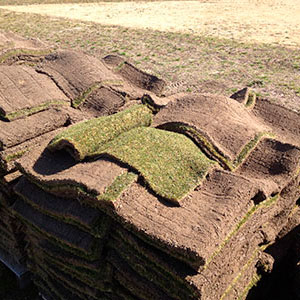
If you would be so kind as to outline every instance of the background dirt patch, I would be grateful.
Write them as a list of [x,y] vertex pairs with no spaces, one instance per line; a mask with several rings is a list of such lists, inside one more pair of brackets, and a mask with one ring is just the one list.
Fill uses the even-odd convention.
[[181,32],[236,39],[241,41],[250,42],[261,42],[296,46],[300,45],[300,1],[286,0],[287,1],[269,0],[240,1],[234,0],[229,2],[224,0],[211,2],[205,1],[165,1],[143,2],[105,2],[85,4],[48,4],[24,6],[5,6],[5,9],[21,12],[26,12],[42,14],[59,17],[65,17],[85,21],[92,21],[107,25],[117,25],[129,27],[145,29],[149,28],[164,31]]

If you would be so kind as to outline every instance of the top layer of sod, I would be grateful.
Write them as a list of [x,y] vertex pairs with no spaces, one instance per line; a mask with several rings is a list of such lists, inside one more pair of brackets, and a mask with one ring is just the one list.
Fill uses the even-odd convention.
[[8,66],[0,65],[0,116],[8,120],[12,120],[39,112],[53,106],[59,106],[70,103],[68,99],[53,82],[51,79],[44,75],[38,73],[30,67],[20,66]]
[[96,155],[102,152],[106,143],[115,138],[122,133],[139,126],[149,126],[152,121],[152,113],[145,105],[135,105],[128,109],[119,113],[109,116],[102,117],[76,124],[55,137],[47,147],[51,150],[66,148],[76,160],[83,160],[84,158]]
[[133,167],[140,172],[149,185],[158,195],[171,201],[177,203],[192,189],[196,187],[215,163],[208,159],[192,141],[183,135],[152,128],[139,127],[131,130],[121,135],[108,144],[106,149],[103,152]]
[[47,147],[52,151],[59,149],[66,148],[76,160],[82,160],[87,157],[106,155],[110,156],[136,169],[144,178],[154,192],[160,196],[176,203],[188,193],[192,189],[196,187],[205,176],[209,169],[214,163],[206,157],[196,145],[189,139],[183,135],[162,130],[143,127],[151,125],[152,115],[150,110],[145,105],[135,105],[128,109],[114,115],[98,118],[80,123],[73,126],[56,136]]
[[73,126],[56,137],[48,146],[52,150],[66,147],[76,159],[80,160],[86,157],[91,156],[107,155],[132,167],[140,173],[153,191],[158,195],[177,204],[190,190],[195,188],[205,176],[214,163],[206,157],[196,145],[189,139],[183,135],[152,128],[142,127],[150,124],[151,120],[151,114],[146,106],[138,105],[125,111],[108,117],[104,117],[92,120]]
[[156,127],[163,129],[182,133],[190,137],[211,157],[220,162],[221,165],[227,169],[232,170],[236,168],[255,147],[263,137],[273,130],[262,122],[248,109],[243,104],[226,97],[207,94],[191,94],[189,95],[180,95],[170,102],[158,112],[153,122]]

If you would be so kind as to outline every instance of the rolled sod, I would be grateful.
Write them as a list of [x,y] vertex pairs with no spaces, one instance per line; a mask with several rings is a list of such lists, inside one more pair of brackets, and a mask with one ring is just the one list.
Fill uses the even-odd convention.
[[72,126],[54,138],[47,147],[53,151],[66,148],[76,160],[80,161],[87,157],[93,156],[99,154],[105,146],[105,144],[115,138],[122,133],[139,126],[150,126],[152,119],[152,114],[150,109],[143,105],[135,105],[126,110],[116,114],[109,116],[102,117],[83,122]]

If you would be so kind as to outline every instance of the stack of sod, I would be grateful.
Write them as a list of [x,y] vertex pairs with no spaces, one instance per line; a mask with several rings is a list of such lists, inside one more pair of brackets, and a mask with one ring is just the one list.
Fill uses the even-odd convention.
[[[8,267],[12,270],[19,279],[27,273],[26,264],[26,253],[25,248],[26,244],[25,239],[25,229],[20,220],[15,217],[12,211],[11,207],[15,200],[15,196],[11,192],[11,188],[13,184],[17,181],[20,175],[17,171],[16,174],[11,174],[6,176],[1,180],[0,199],[0,260]],[[22,284],[21,280],[19,284]]]
[[[42,147],[23,157],[17,167],[33,182],[32,187],[42,189],[45,196],[36,198],[32,195],[36,193],[20,189],[21,181],[16,187],[16,191],[24,203],[14,207],[17,214],[31,224],[28,238],[31,242],[32,253],[39,253],[40,248],[44,248],[43,255],[32,255],[32,269],[37,275],[37,284],[48,293],[55,293],[65,300],[67,286],[72,291],[67,264],[61,265],[56,256],[60,251],[65,258],[71,254],[43,233],[44,238],[31,230],[38,225],[39,230],[43,230],[42,224],[33,224],[37,218],[37,212],[73,226],[78,226],[78,219],[80,215],[69,209],[71,202],[99,212],[110,220],[110,228],[103,243],[103,255],[101,259],[110,270],[101,275],[107,282],[108,290],[99,289],[107,297],[113,299],[217,299],[243,299],[265,272],[270,272],[278,256],[268,254],[267,249],[275,243],[299,196],[299,170],[300,150],[297,146],[267,137],[257,141],[251,146],[234,171],[225,171],[201,152],[201,146],[182,134],[166,131],[160,124],[159,129],[147,127],[151,111],[140,104],[111,117],[104,117],[73,126],[62,132],[50,142],[46,150]],[[254,123],[247,135],[256,134],[254,129],[267,128],[272,133],[280,133],[276,124],[272,126],[262,118],[258,118],[242,104],[233,102],[231,112],[235,109],[242,116],[247,115]],[[239,141],[238,149],[249,142],[241,137],[236,119],[226,120],[228,128],[237,128],[231,134],[231,140]],[[204,95],[196,99],[210,98],[217,109],[234,100]],[[57,151],[65,148],[79,163],[68,165],[68,153],[61,154]],[[185,108],[186,101],[177,101],[177,105],[181,105],[182,119],[186,119]],[[81,292],[87,289],[90,296],[91,292],[84,284],[75,296],[85,300]],[[67,284],[63,287],[53,281],[56,275]],[[171,109],[169,103],[156,117]],[[218,139],[226,146],[227,140],[219,134]],[[84,283],[88,284],[92,281],[85,276]],[[294,127],[286,129],[293,134]],[[83,279],[81,275],[76,274],[76,279]],[[34,209],[35,217],[29,214]],[[79,260],[72,255],[72,261]],[[127,127],[123,124],[125,116]],[[96,232],[91,226],[90,232]],[[203,125],[203,133],[207,128]]]
[[[30,246],[31,267],[42,290],[65,299],[70,291],[79,299],[85,299],[85,293],[98,297],[113,297],[139,299],[208,299],[212,296],[217,299],[242,299],[261,276],[261,271],[271,271],[273,258],[264,253],[265,249],[274,242],[299,195],[299,164],[300,150],[296,146],[271,139],[264,139],[251,151],[235,173],[210,169],[211,162],[183,135],[162,130],[138,126],[146,125],[137,118],[137,125],[114,132],[119,129],[118,122],[122,122],[125,115],[145,108],[137,106],[114,116],[111,123],[111,136],[106,139],[93,139],[76,133],[82,125],[76,125],[57,136],[49,145],[53,153],[38,149],[22,159],[18,165],[26,176],[40,185],[42,189],[34,191],[37,187],[31,183],[33,191],[26,191],[30,183],[20,181],[15,189],[21,199],[13,206],[17,214],[27,225]],[[100,212],[112,221],[103,243],[103,256],[98,258],[109,268],[99,276],[107,282],[107,290],[98,281],[98,294],[90,289],[91,277],[76,275],[76,292],[70,276],[76,274],[70,271],[67,264],[57,259],[57,253],[63,253],[62,258],[72,256],[72,261],[79,262],[78,244],[72,232],[80,238],[80,232],[68,226],[78,226],[84,214],[80,209],[72,210],[77,200],[86,205],[98,206],[95,211]],[[95,179],[108,171],[104,164],[109,164],[115,178],[127,173],[113,166],[115,158],[119,163],[128,165],[139,174],[142,181],[133,183],[110,179],[104,186]],[[59,155],[55,150],[66,146],[76,159],[98,158],[93,162],[82,162],[56,174]],[[107,118],[101,118],[84,123],[83,129],[93,136],[100,136],[96,129],[107,131]],[[121,195],[112,193],[115,197],[105,197],[113,182],[122,183]],[[194,182],[196,173],[203,182],[202,186],[191,192],[200,181]],[[85,174],[87,179],[76,180],[75,171]],[[51,193],[60,194],[65,197],[56,201]],[[64,229],[65,235],[52,229],[58,227]],[[92,243],[87,234],[78,241],[87,240]],[[57,277],[64,282],[63,286],[54,281]],[[91,147],[84,147],[87,143],[82,144],[86,139],[91,143]],[[202,180],[208,170],[210,176]],[[33,197],[43,191],[44,196]],[[227,261],[227,268],[222,264]]]
[[[78,52],[72,54],[60,52],[66,59],[77,60],[76,64],[82,72],[69,72],[70,70],[61,71],[59,61],[55,68],[57,72],[62,74],[57,80],[41,70],[41,65],[49,67],[48,62],[55,56],[51,56],[53,51],[48,50],[40,43],[33,41],[28,41],[18,37],[1,33],[1,43],[4,43],[0,55],[0,90],[2,91],[0,99],[0,170],[1,220],[0,247],[2,252],[0,259],[8,264],[15,271],[12,261],[17,263],[26,261],[25,240],[24,242],[25,227],[11,213],[11,205],[24,209],[20,200],[15,203],[16,197],[13,187],[19,182],[20,174],[16,169],[15,162],[27,153],[39,148],[41,144],[45,145],[66,126],[91,118],[96,115],[109,115],[121,109],[127,101],[127,92],[123,91],[124,86],[119,84],[121,77],[116,75],[105,66],[101,61]],[[102,226],[108,226],[105,215],[102,221],[92,226],[94,231],[91,236],[78,246],[84,246],[83,252],[88,250],[88,242],[95,241],[96,247],[91,249],[96,251],[102,236]],[[127,176],[127,172],[115,183],[116,187],[107,192],[106,197],[113,197],[119,190],[118,182],[123,178],[128,181],[135,179],[136,175],[132,173]],[[136,113],[135,119],[139,119],[139,114],[148,116],[144,122],[147,126],[151,120],[149,109],[144,108]],[[61,80],[69,83],[64,87],[69,87],[73,90],[80,91],[73,97],[68,94],[68,90],[58,85]],[[30,211],[29,216],[33,215],[36,222],[42,221],[43,217]],[[125,116],[119,129],[127,128],[129,120]],[[90,228],[77,222],[75,217],[75,223],[85,232],[89,232]],[[135,91],[129,81],[126,85],[128,91]],[[44,230],[50,230],[59,226],[53,221],[51,227]],[[89,90],[91,82],[96,84],[94,89]],[[5,45],[14,47],[6,50]],[[102,253],[92,253],[97,257]],[[117,171],[124,170],[117,166]],[[80,109],[75,109],[70,106],[72,105]],[[88,101],[84,105],[85,97]],[[74,236],[78,235],[75,229]],[[78,64],[80,58],[82,65]],[[36,70],[38,64],[40,71]],[[143,93],[140,88],[139,95]],[[84,77],[87,82],[82,82]]]
[[145,92],[153,94],[160,94],[165,86],[165,82],[155,76],[146,73],[139,70],[119,57],[115,56],[111,56],[105,57],[102,61],[80,52],[70,51],[59,51],[45,56],[44,60],[39,64],[38,68],[39,72],[46,74],[54,80],[60,87],[65,94],[71,99],[73,107],[81,110],[90,112],[95,116],[99,116],[115,112],[129,100],[136,100],[141,98]]
[[[12,247],[11,253],[20,254],[26,245],[27,265],[40,292],[48,299],[127,299],[138,300],[191,299],[245,299],[249,291],[266,273],[276,269],[277,264],[287,253],[289,247],[281,247],[279,252],[274,251],[282,237],[290,234],[300,225],[295,213],[299,203],[300,119],[298,114],[265,100],[256,99],[246,90],[231,98],[209,95],[178,95],[159,101],[149,93],[151,101],[143,100],[152,110],[142,105],[134,106],[117,114],[76,124],[62,132],[61,127],[81,118],[82,112],[94,111],[88,117],[103,114],[96,109],[112,97],[118,108],[106,111],[111,113],[121,109],[127,97],[134,98],[145,90],[156,93],[160,92],[163,82],[140,71],[116,57],[108,56],[101,62],[80,53],[60,51],[40,59],[39,72],[51,77],[78,110],[76,116],[63,109],[48,109],[25,113],[18,99],[5,108],[0,128],[1,174],[0,186],[3,221],[2,247]],[[19,115],[10,114],[19,107],[25,119],[18,119]],[[152,112],[157,113],[151,128]],[[24,174],[15,173],[16,168]],[[24,91],[20,80],[20,90]]]
[[99,211],[87,206],[82,205],[76,200],[58,197],[47,193],[23,177],[15,187],[16,194],[20,196],[13,207],[15,213],[26,227],[26,237],[28,244],[29,268],[34,275],[34,280],[37,286],[42,288],[46,284],[46,289],[54,298],[67,299],[62,295],[72,295],[72,299],[101,299],[105,293],[110,291],[111,271],[104,259],[104,247],[112,220]]

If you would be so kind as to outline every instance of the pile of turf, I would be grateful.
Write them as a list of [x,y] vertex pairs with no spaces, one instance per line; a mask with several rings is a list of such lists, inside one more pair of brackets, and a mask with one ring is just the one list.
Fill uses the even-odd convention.
[[54,80],[64,93],[71,99],[73,107],[85,111],[91,112],[96,115],[104,115],[100,112],[107,111],[107,107],[111,109],[111,113],[117,112],[119,108],[123,106],[125,101],[140,99],[145,92],[153,94],[160,94],[163,90],[165,86],[165,82],[155,76],[146,73],[139,70],[118,56],[106,56],[102,61],[77,51],[62,51],[60,50],[45,56],[41,63],[37,67],[39,72],[47,75]]
[[[30,156],[33,151],[46,145],[65,128],[81,121],[79,127],[83,130],[78,134],[83,138],[98,139],[101,135],[106,139],[111,134],[110,139],[136,126],[149,126],[152,119],[152,112],[144,106],[140,105],[129,108],[130,113],[124,113],[119,122],[114,122],[114,116],[106,118],[100,131],[97,119],[91,120],[87,125],[83,122],[97,116],[109,116],[121,110],[126,104],[128,108],[144,93],[142,88],[135,94],[134,84],[113,72],[101,61],[82,53],[63,51],[54,52],[51,48],[35,40],[27,40],[12,34],[1,33],[0,70],[1,83],[0,114],[0,258],[19,278],[27,269],[28,251],[31,240],[27,238],[31,229],[38,236],[37,241],[46,236],[61,250],[65,248],[70,253],[69,273],[83,274],[83,270],[92,288],[101,276],[99,260],[103,246],[103,241],[112,219],[105,214],[74,201],[69,202],[68,209],[66,201],[47,193],[21,176],[16,167],[16,162],[26,154]],[[106,163],[107,171],[113,174],[103,177],[103,181],[113,185],[103,193],[103,199],[112,199],[117,197],[124,187],[137,178],[136,174],[129,172],[118,166],[112,167],[112,163]],[[77,179],[80,175],[80,171],[76,165],[73,174]],[[61,255],[60,262],[64,270],[65,258]],[[69,65],[79,67],[72,70],[65,68]],[[76,271],[74,271],[73,263],[79,261]],[[76,61],[76,64],[65,64],[65,61]],[[75,138],[78,137],[77,127],[75,127]],[[97,172],[94,177],[96,182],[99,178]],[[52,257],[57,257],[57,252],[53,253]],[[113,131],[110,126],[115,123]],[[97,133],[93,138],[91,133]],[[73,164],[73,159],[67,162]],[[76,188],[75,195],[79,192]],[[93,126],[95,131],[90,130]]]
[[[73,126],[56,137],[52,141],[48,146],[52,151],[66,147],[68,151],[72,147],[72,154],[76,160],[80,160],[86,157],[103,155],[108,156],[130,166],[139,172],[151,189],[158,195],[170,201],[177,203],[192,189],[198,186],[214,163],[208,159],[192,141],[182,135],[168,132],[152,128],[138,127],[121,134],[124,131],[130,129],[130,122],[124,120],[124,115],[131,115],[131,119],[127,118],[132,122],[136,120],[135,126],[151,124],[149,122],[137,123],[140,118],[137,118],[134,110],[131,109],[112,116],[97,119]],[[127,124],[127,126],[122,128],[119,124]],[[141,107],[132,107],[139,109],[149,109]]]
[[[51,285],[52,293],[61,296],[72,290],[78,299],[85,299],[84,293],[96,297],[103,297],[90,290],[96,284],[87,272],[80,272],[71,265],[91,267],[90,257],[100,261],[109,268],[98,276],[105,280],[107,290],[103,289],[103,282],[97,280],[98,290],[109,298],[142,299],[220,299],[244,299],[249,291],[264,274],[272,271],[274,263],[280,256],[267,253],[268,246],[274,245],[283,227],[291,223],[289,217],[299,196],[299,172],[300,150],[297,145],[267,137],[257,141],[251,146],[235,171],[224,170],[203,149],[202,145],[189,135],[163,130],[167,127],[153,128],[140,124],[116,134],[107,135],[107,139],[89,139],[92,156],[81,150],[83,161],[68,166],[67,152],[61,156],[58,150],[67,146],[71,154],[85,146],[78,124],[71,127],[54,138],[45,151],[45,146],[23,157],[16,166],[34,183],[22,180],[14,189],[27,206],[14,207],[20,218],[24,218],[31,231],[28,237],[32,242],[32,252],[39,275],[52,279],[58,277],[65,283],[64,288]],[[80,249],[71,231],[67,230],[65,236],[50,230],[53,221],[56,228],[72,226],[89,233],[96,238],[100,236],[103,257],[92,256],[93,246]],[[231,106],[257,123],[251,125],[253,129],[267,128],[273,134],[281,134],[276,126],[272,127],[242,104],[238,103]],[[190,117],[190,110],[185,111],[186,97],[181,101],[173,100],[157,114],[156,119],[171,105],[179,105],[183,118]],[[224,108],[224,103],[232,100],[205,95],[188,102],[191,107],[203,98],[215,100],[213,104]],[[85,122],[87,135],[97,127],[92,124],[97,122],[99,130],[106,121],[105,117]],[[143,106],[136,106],[115,115],[110,127],[113,132],[118,118],[122,119],[124,114],[131,114]],[[96,225],[103,227],[100,220],[105,216],[110,226],[103,239]],[[237,129],[230,134],[241,144],[236,149],[248,142],[242,140],[240,133]],[[97,221],[86,224],[84,210],[89,215],[100,215]],[[71,273],[79,280],[75,286],[69,277]],[[233,120],[225,120],[233,127],[239,125]],[[43,222],[38,225],[37,220],[41,213]],[[228,143],[225,137],[220,136],[218,140]],[[91,123],[93,130],[87,130]],[[106,126],[102,132],[109,132]],[[85,174],[83,178],[75,174]]]
[[[43,107],[42,111],[32,111],[21,118],[8,118],[9,113],[25,108],[28,97],[13,100],[0,121],[0,220],[0,259],[9,257],[31,271],[33,280],[45,299],[65,300],[116,299],[147,300],[246,299],[258,282],[276,272],[277,267],[291,251],[298,254],[298,243],[290,241],[289,236],[297,237],[299,224],[300,172],[300,115],[266,100],[258,99],[247,88],[229,98],[207,94],[175,95],[171,97],[159,97],[165,82],[139,70],[117,57],[109,56],[101,61],[82,53],[69,51],[56,51],[48,55],[40,56],[30,71],[52,80],[53,85],[69,99],[69,107]],[[17,58],[2,61],[3,72],[16,72]],[[22,82],[18,82],[16,91],[23,89]],[[293,268],[296,283],[298,268]],[[22,67],[18,75],[26,73]]]

